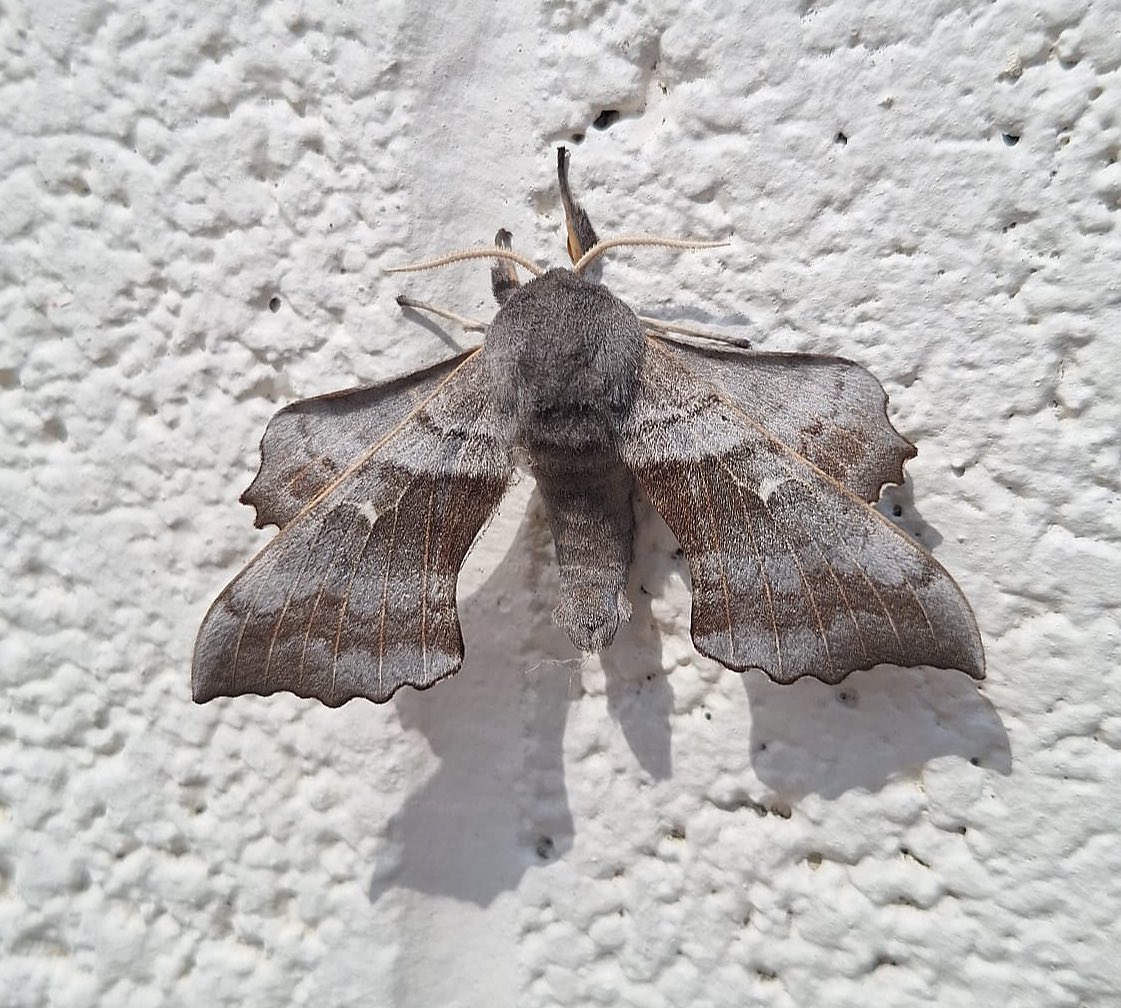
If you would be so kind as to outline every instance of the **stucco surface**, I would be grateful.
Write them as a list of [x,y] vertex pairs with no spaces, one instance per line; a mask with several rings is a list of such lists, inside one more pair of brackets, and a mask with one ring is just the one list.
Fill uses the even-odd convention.
[[[0,1005],[729,1006],[1117,1005],[1121,988],[1121,743],[1119,462],[1121,47],[1116,4],[1087,2],[843,3],[460,3],[438,13],[420,3],[51,3],[0,10],[0,572]],[[557,142],[573,146],[573,180],[600,232],[733,236],[719,252],[620,251],[607,262],[604,281],[639,310],[748,336],[761,347],[838,353],[867,365],[889,389],[893,421],[920,449],[889,504],[956,577],[978,612],[990,674],[980,687],[958,672],[877,668],[834,687],[737,675],[695,655],[688,637],[688,572],[665,525],[643,504],[631,590],[636,615],[608,653],[582,661],[550,621],[556,574],[540,507],[524,477],[468,559],[460,594],[468,657],[461,674],[431,691],[331,710],[287,696],[190,703],[188,662],[198,622],[222,584],[268,540],[236,499],[256,469],[258,439],[271,412],[291,399],[394,375],[448,355],[462,334],[403,316],[393,299],[402,290],[485,318],[491,312],[485,263],[393,278],[383,268],[513,231],[518,249],[553,263],[565,253],[552,165]]]

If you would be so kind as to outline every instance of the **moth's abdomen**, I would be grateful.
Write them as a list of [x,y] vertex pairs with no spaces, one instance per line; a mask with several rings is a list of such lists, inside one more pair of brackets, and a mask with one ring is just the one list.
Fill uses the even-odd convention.
[[560,568],[561,598],[553,617],[566,631],[575,646],[585,651],[599,651],[610,644],[620,623],[629,619],[631,608],[625,594],[633,543],[632,477],[613,448],[606,450],[589,450],[576,455],[540,447],[531,458],[531,466],[544,499]]

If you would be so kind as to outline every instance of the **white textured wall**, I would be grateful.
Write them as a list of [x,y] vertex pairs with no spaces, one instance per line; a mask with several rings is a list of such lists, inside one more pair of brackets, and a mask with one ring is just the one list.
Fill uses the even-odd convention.
[[[0,645],[0,1005],[744,1006],[1115,1005],[1121,997],[1121,816],[1119,404],[1121,353],[1121,50],[1116,3],[1067,0],[937,3],[558,3],[531,14],[520,0],[477,0],[434,15],[426,2],[108,3],[49,0],[0,12],[0,348],[2,641]],[[720,254],[629,250],[612,257],[605,280],[636,308],[748,332],[762,347],[839,353],[866,363],[890,390],[895,424],[920,446],[898,503],[974,603],[988,649],[989,677],[980,690],[961,673],[880,668],[833,688],[806,681],[784,689],[697,658],[688,640],[688,577],[665,527],[646,514],[632,586],[637,614],[601,662],[580,663],[549,617],[555,580],[547,537],[524,480],[468,563],[462,606],[469,656],[460,676],[430,692],[330,710],[286,696],[191,705],[188,660],[198,622],[223,582],[267,540],[236,499],[256,468],[256,443],[270,413],[289,399],[392,375],[447,354],[453,334],[403,319],[392,298],[402,289],[477,314],[490,312],[485,263],[400,279],[382,267],[514,231],[517,247],[557,263],[563,255],[552,146],[577,134],[572,177],[601,233],[735,234]],[[591,125],[605,108],[623,113],[607,130]]]

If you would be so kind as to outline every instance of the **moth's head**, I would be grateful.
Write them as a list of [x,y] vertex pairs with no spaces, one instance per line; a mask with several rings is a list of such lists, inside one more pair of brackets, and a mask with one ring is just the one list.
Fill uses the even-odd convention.
[[[598,267],[597,260],[606,250],[626,246],[651,246],[686,249],[721,247],[728,243],[641,235],[627,235],[600,241],[585,211],[572,195],[568,177],[568,150],[562,146],[557,149],[557,172],[561,200],[565,215],[567,252],[572,262],[572,272],[578,276],[585,275],[594,267]],[[460,250],[427,261],[386,269],[390,273],[422,271],[470,259],[487,258],[494,260],[492,271],[492,287],[500,305],[520,284],[515,267],[521,266],[536,277],[541,277],[547,270],[511,249],[511,232],[501,228],[496,235],[493,247]]]

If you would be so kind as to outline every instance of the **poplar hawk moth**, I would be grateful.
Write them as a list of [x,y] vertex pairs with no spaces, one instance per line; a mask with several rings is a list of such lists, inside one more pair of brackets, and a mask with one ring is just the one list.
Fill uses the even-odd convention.
[[[280,531],[224,590],[207,612],[196,643],[192,674],[194,700],[286,690],[336,707],[357,696],[384,703],[403,685],[424,689],[457,672],[465,655],[456,605],[457,577],[465,555],[506,491],[518,458],[526,461],[542,493],[559,563],[561,593],[554,617],[580,651],[606,649],[631,611],[626,592],[634,532],[633,496],[640,487],[676,536],[687,559],[692,580],[692,637],[697,650],[735,671],[759,669],[781,684],[809,675],[830,684],[877,664],[950,668],[984,678],[983,648],[972,609],[951,577],[933,557],[872,507],[884,484],[903,482],[903,465],[916,451],[888,422],[884,389],[869,371],[843,358],[803,353],[769,353],[690,339],[683,329],[638,316],[595,278],[601,252],[625,244],[699,245],[664,238],[600,240],[569,186],[566,151],[559,149],[558,176],[572,267],[543,270],[511,250],[508,232],[499,231],[494,247],[457,253],[419,268],[475,257],[492,258],[492,289],[499,306],[480,346],[395,380],[298,401],[275,414],[262,437],[260,472],[240,499],[256,508],[256,526],[275,525]],[[535,276],[521,284],[517,264]]]

